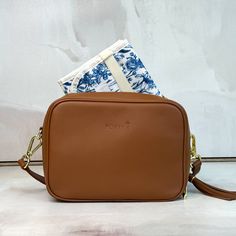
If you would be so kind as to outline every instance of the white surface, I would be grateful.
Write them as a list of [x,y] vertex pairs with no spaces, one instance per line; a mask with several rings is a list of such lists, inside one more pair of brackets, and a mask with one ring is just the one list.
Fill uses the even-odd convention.
[[[50,103],[63,94],[56,81],[119,39],[126,38],[132,43],[152,76],[158,83],[163,94],[182,103],[188,112],[191,128],[198,138],[199,142],[199,151],[205,156],[236,156],[236,146],[234,142],[236,138],[236,30],[235,26],[236,18],[236,0],[180,0],[176,1],[168,0],[150,0],[146,1],[136,0],[112,0],[66,1],[62,0],[36,1],[31,0],[23,1],[14,1],[1,0],[0,5],[0,97],[0,104],[14,104],[18,110],[26,106],[34,112],[45,111]],[[22,152],[22,142],[18,142],[19,136],[14,134],[19,132],[19,125],[22,131],[21,140],[28,140],[28,133],[35,134],[35,125],[40,126],[41,120],[34,120],[26,125],[29,132],[24,132],[25,125],[16,120],[13,120],[0,109],[0,133],[4,140],[0,138],[1,160],[15,160]],[[11,143],[15,144],[13,149]],[[36,114],[32,116],[41,116]]]
[[[236,201],[225,201],[205,196],[198,192],[194,187],[190,186],[187,199],[170,202],[122,203],[69,203],[59,202],[55,200],[46,192],[45,188],[42,184],[38,183],[24,172],[18,167],[0,167],[0,236],[19,235],[57,235],[102,236],[154,236],[158,235],[167,236],[173,235],[180,236],[208,236],[212,235],[236,236]],[[212,163],[208,164],[204,163],[200,177],[210,183],[229,189],[236,189],[236,163]],[[227,173],[221,173],[224,168]],[[40,170],[41,166],[33,169]]]

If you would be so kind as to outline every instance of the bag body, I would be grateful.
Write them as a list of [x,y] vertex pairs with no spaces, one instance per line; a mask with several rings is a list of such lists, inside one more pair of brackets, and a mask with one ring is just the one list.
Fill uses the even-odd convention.
[[109,93],[91,93],[69,94],[57,100],[50,105],[45,118],[43,128],[43,162],[46,186],[49,193],[57,199],[68,201],[159,201],[174,200],[182,196],[185,191],[189,175],[190,157],[190,137],[188,121],[186,113],[182,106],[175,102],[159,96],[147,95],[135,93]]
[[[227,190],[208,184],[195,176],[200,172],[202,163],[201,157],[197,152],[195,135],[190,135],[187,115],[182,106],[175,102],[159,96],[130,93],[106,93],[91,93],[69,94],[57,100],[51,104],[46,114],[43,127],[39,128],[39,133],[31,138],[27,151],[18,161],[19,166],[36,180],[46,185],[48,192],[56,199],[66,201],[163,201],[174,200],[187,195],[187,180],[191,183],[200,191],[209,196],[226,200],[236,200],[236,191]],[[42,145],[43,151],[43,158],[44,176],[33,171],[30,167],[31,157]]]
[[58,81],[65,94],[70,93],[93,92],[125,92],[127,91],[147,94],[160,95],[160,92],[156,84],[148,72],[140,58],[127,40],[120,40],[115,43],[85,63],[75,70]]

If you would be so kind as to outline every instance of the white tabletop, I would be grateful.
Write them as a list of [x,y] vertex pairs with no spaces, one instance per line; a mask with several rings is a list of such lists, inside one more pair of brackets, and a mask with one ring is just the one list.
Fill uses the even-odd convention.
[[[55,200],[48,194],[43,185],[37,182],[19,168],[11,166],[12,167],[0,167],[0,235],[72,235],[91,236],[98,235],[107,236],[113,235],[117,236],[136,235],[182,235],[199,235],[203,236],[208,235],[236,235],[236,201],[229,202],[208,197],[201,194],[193,187],[189,185],[189,193],[187,199],[170,202],[120,203],[69,203],[59,202]],[[207,181],[229,189],[236,189],[236,163],[204,163],[201,175],[202,179]],[[42,166],[32,167],[38,171],[42,170]]]

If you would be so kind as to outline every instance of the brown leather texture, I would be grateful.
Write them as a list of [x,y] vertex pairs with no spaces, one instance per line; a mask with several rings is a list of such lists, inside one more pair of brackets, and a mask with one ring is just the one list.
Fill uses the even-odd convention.
[[107,93],[92,93],[70,94],[63,97],[52,103],[47,112],[43,127],[43,156],[45,179],[48,192],[57,199],[68,201],[159,201],[174,200],[182,196],[186,188],[189,174],[190,138],[188,122],[186,113],[182,106],[175,102],[158,96],[133,93]]

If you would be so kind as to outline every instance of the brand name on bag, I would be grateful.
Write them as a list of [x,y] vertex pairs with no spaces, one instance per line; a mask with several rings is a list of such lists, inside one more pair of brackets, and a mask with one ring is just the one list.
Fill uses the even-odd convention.
[[110,129],[117,129],[130,128],[131,123],[129,122],[131,121],[127,121],[123,123],[107,123],[105,124],[105,128]]

